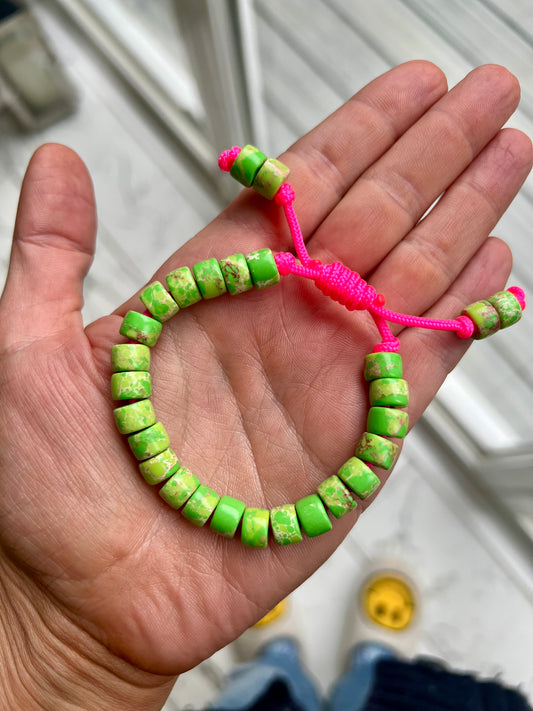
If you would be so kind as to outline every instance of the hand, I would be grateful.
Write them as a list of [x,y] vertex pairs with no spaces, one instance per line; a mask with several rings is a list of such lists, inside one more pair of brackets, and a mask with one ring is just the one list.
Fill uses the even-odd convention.
[[[10,682],[15,689],[25,673],[37,690],[50,685],[47,674],[29,654],[26,645],[64,661],[54,671],[57,685],[68,685],[79,672],[85,691],[91,686],[91,670],[98,669],[119,698],[121,681],[132,691],[129,709],[143,696],[159,704],[176,674],[191,667],[234,638],[319,567],[338,546],[368,502],[335,524],[331,533],[293,546],[253,550],[190,525],[143,481],[125,441],[114,428],[109,387],[109,354],[127,309],[143,310],[137,297],[84,330],[81,317],[82,283],[94,250],[95,210],[90,178],[78,157],[63,146],[47,145],[34,155],[24,179],[7,282],[0,304],[0,532],[2,581],[0,597],[5,657],[26,660],[27,668]],[[326,262],[341,260],[386,295],[388,309],[452,319],[467,304],[503,288],[512,263],[508,247],[488,235],[524,181],[533,161],[530,140],[518,131],[501,128],[518,105],[518,82],[501,67],[481,67],[448,93],[442,73],[431,64],[412,61],[376,79],[280,158],[290,166],[299,217],[311,256]],[[168,321],[152,357],[153,404],[181,461],[220,494],[235,495],[251,506],[270,507],[304,497],[349,458],[365,425],[367,394],[361,378],[362,359],[378,340],[374,325],[366,314],[349,313],[297,277],[286,277],[279,287],[200,303]],[[175,254],[155,275],[160,279],[175,267],[268,246],[277,252],[291,248],[281,209],[246,190],[213,222]],[[468,346],[454,335],[411,329],[401,333],[401,352],[411,392],[410,419],[414,424]],[[423,214],[443,192],[442,198],[422,221]]]

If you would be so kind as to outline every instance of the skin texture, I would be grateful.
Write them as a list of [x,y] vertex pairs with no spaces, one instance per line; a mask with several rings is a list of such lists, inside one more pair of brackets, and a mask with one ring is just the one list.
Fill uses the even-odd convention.
[[[91,181],[81,160],[64,146],[46,145],[33,156],[23,185],[7,282],[0,303],[0,683],[3,708],[159,709],[176,676],[240,634],[306,578],[335,550],[373,496],[337,522],[328,534],[296,545],[254,550],[193,526],[163,502],[142,479],[124,439],[116,432],[109,393],[109,353],[126,310],[139,308],[138,298],[84,329],[81,321],[82,283],[93,256],[96,219]],[[411,62],[382,75],[280,157],[290,168],[303,230],[312,258],[347,263],[387,296],[387,307],[416,314],[453,318],[467,305],[503,289],[512,263],[507,246],[488,235],[530,171],[532,155],[530,140],[515,129],[501,129],[519,103],[518,81],[500,66],[479,67],[448,93],[442,72],[427,62]],[[199,303],[168,322],[152,355],[153,405],[181,462],[218,493],[236,496],[250,506],[269,508],[305,497],[348,459],[365,426],[367,385],[353,369],[374,346],[377,333],[366,315],[348,312],[324,297],[311,285],[289,276],[276,288]],[[290,247],[280,208],[245,190],[218,218],[168,260],[153,278],[161,279],[174,268],[210,257],[271,247],[275,252]],[[412,392],[409,413],[414,424],[469,344],[452,335],[411,329],[401,333],[404,374]],[[434,209],[421,221],[425,211],[444,192]]]

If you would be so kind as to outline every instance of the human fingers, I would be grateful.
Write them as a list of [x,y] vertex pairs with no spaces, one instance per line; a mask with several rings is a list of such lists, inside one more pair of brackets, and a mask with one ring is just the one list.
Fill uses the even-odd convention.
[[48,143],[37,150],[29,163],[22,187],[14,233],[10,263],[4,290],[0,302],[0,315],[3,325],[0,337],[0,350],[19,349],[39,339],[76,328],[81,330],[82,324],[80,311],[83,303],[82,284],[93,257],[95,241],[96,215],[92,184],[87,170],[79,157],[67,147]]

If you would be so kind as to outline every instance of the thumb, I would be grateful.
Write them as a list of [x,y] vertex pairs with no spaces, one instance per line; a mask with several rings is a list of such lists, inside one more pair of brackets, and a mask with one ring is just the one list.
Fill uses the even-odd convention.
[[93,187],[87,169],[76,153],[64,146],[53,144],[47,144],[38,149],[31,159],[23,181],[17,214],[9,268],[4,291],[0,300],[0,322],[2,326],[0,341],[2,348],[18,349],[38,340],[76,329],[82,330],[81,309],[83,302],[83,281],[92,261],[95,246],[96,214]]

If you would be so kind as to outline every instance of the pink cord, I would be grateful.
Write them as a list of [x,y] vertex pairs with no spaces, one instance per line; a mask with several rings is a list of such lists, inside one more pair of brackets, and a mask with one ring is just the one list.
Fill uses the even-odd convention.
[[[280,275],[294,274],[312,280],[323,293],[344,306],[349,310],[367,310],[375,322],[382,340],[373,348],[374,352],[382,351],[394,352],[399,350],[400,342],[392,333],[387,322],[400,324],[405,326],[447,331],[455,331],[458,337],[464,339],[470,338],[474,331],[474,323],[468,316],[462,315],[452,320],[431,319],[398,313],[384,308],[385,298],[362,279],[359,274],[339,262],[324,265],[318,260],[312,260],[308,254],[294,207],[295,194],[291,184],[283,183],[274,197],[275,202],[283,208],[294,245],[300,264],[297,263],[295,256],[287,252],[282,252],[275,255],[275,259]],[[225,171],[229,171],[241,149],[235,146],[219,155],[219,167]],[[507,290],[517,298],[522,310],[526,307],[525,292],[519,287],[514,286]]]

